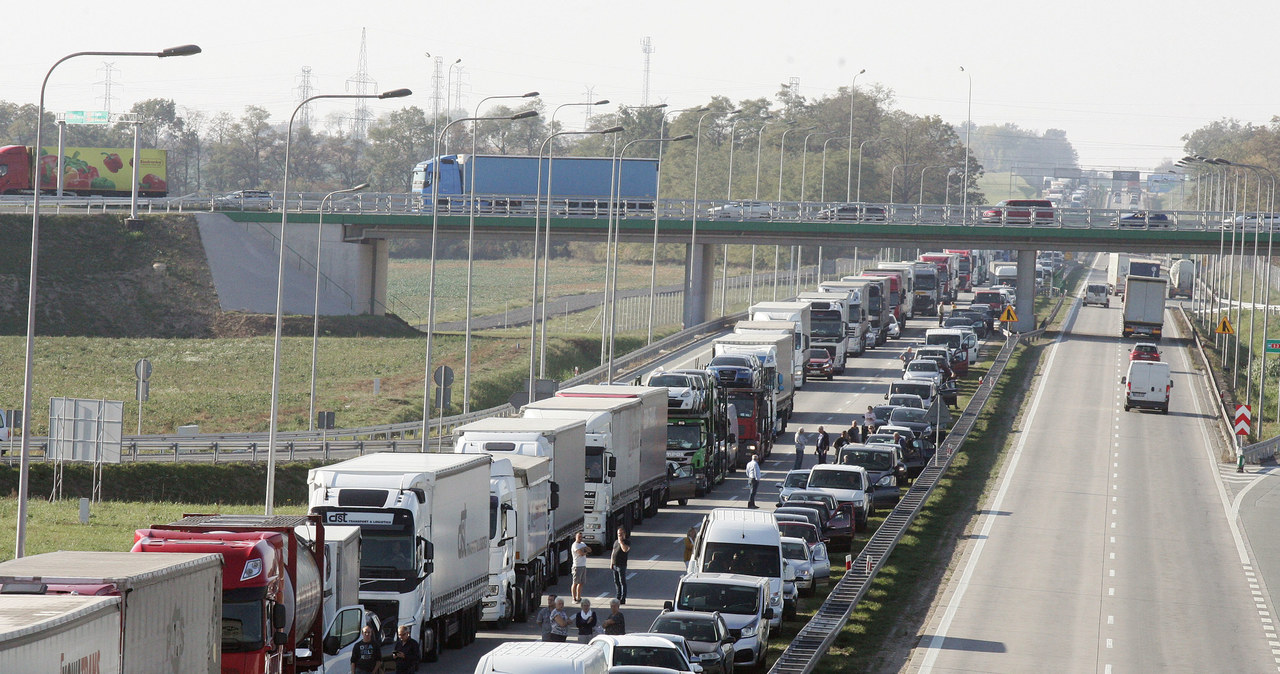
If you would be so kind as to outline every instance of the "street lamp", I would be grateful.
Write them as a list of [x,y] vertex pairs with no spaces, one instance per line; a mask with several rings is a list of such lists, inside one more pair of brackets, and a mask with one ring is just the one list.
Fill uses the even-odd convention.
[[[550,187],[554,148],[554,143],[546,146],[548,179],[547,198],[548,203],[544,235],[542,274],[541,283],[541,295],[542,303],[540,315],[541,326],[539,348],[539,376],[545,377],[548,286],[550,240],[550,206],[551,194]],[[562,103],[553,110],[548,129],[553,132],[548,141],[561,134],[555,133],[555,118],[559,111],[566,107],[590,107],[609,104],[608,98],[595,101]],[[541,159],[539,159],[538,172],[539,186],[541,183]],[[533,401],[533,393],[531,389],[529,399]],[[535,235],[537,234],[536,215],[535,216]],[[535,299],[535,311],[538,306]],[[539,158],[543,155],[540,149]],[[537,265],[535,256],[535,270]],[[534,345],[531,341],[530,348]]]
[[404,97],[412,93],[408,88],[401,88],[377,94],[323,94],[312,96],[299,103],[291,115],[287,129],[282,191],[281,226],[280,230],[276,294],[272,376],[268,444],[268,461],[265,506],[265,515],[273,515],[275,457],[275,451],[278,423],[279,378],[282,331],[283,282],[288,205],[288,185],[292,128],[298,112],[310,102],[320,99],[386,99]]
[[[475,196],[475,177],[478,167],[478,163],[475,158],[477,153],[478,121],[472,123],[472,136],[470,180],[469,191],[467,260],[466,275],[466,294],[463,381],[463,413],[470,412],[469,383],[470,379],[473,296],[472,280],[473,274],[475,219],[478,206]],[[540,95],[536,90],[518,95],[496,95],[483,98],[477,104],[473,117],[478,119],[480,107],[489,100],[534,98]]]
[[[856,90],[856,80],[861,74],[865,73],[865,69],[861,69],[853,78],[850,93],[850,109],[848,135],[850,139],[847,155],[847,171],[846,202],[848,202],[852,185],[852,146],[854,115],[854,106]],[[860,155],[860,164],[861,162],[861,153]]]
[[[537,225],[542,194],[541,173],[540,169],[544,153],[548,154],[547,207],[547,229],[549,230],[551,213],[551,165],[549,145],[556,137],[566,135],[602,135],[622,132],[624,127],[616,126],[601,130],[561,131],[550,134],[541,144],[538,152],[539,176],[535,191],[535,211],[534,215],[535,227],[533,234],[533,290],[530,323],[529,366],[528,382],[530,403],[535,400],[535,351],[534,346],[538,333],[538,303],[539,297],[538,282],[538,234]],[[546,301],[545,289],[546,279],[546,266],[549,262],[549,254],[543,269],[543,310],[541,315],[543,340],[545,341]],[[549,246],[549,231],[546,245]],[[545,360],[541,366],[545,368]]]
[[[931,166],[926,166],[922,169],[921,174],[918,205],[923,206],[924,186],[924,181],[927,170],[934,168],[947,168],[942,165],[933,165]],[[904,184],[905,182],[905,170],[904,172]]]
[[700,155],[701,125],[707,116],[722,114],[735,115],[741,112],[740,108],[727,112],[714,110],[703,113],[698,120],[695,136],[695,163],[693,181],[693,209],[691,221],[691,236],[689,246],[689,262],[687,266],[688,272],[685,288],[685,310],[686,320],[690,322],[686,327],[700,323],[704,317],[701,313],[695,317],[694,307],[700,306],[693,303],[693,292],[695,276],[695,271],[700,272],[701,268],[700,264],[701,260],[696,258],[696,240],[697,220],[699,208],[698,198]]
[[316,425],[316,377],[318,350],[318,328],[319,306],[321,254],[323,227],[323,217],[325,210],[325,204],[335,195],[361,191],[369,187],[369,183],[363,183],[354,187],[333,191],[325,195],[320,202],[317,230],[316,245],[315,278],[313,314],[313,336],[311,357],[310,380],[309,430],[314,430]]
[[967,197],[968,191],[969,148],[972,123],[972,117],[971,113],[972,101],[972,78],[970,73],[962,65],[959,70],[965,73],[968,78],[968,114],[966,126],[964,157],[962,195],[962,224],[968,225]]
[[[463,59],[459,58],[449,65],[447,73],[445,112],[446,126],[451,122],[452,106],[452,95],[453,91],[452,80],[454,67],[459,65]],[[439,146],[443,149],[437,154],[441,155],[448,154],[447,140]]]
[[857,203],[861,203],[861,184],[863,157],[863,149],[866,144],[878,142],[885,139],[883,137],[882,138],[870,139],[862,141],[859,145],[857,183],[857,196],[855,200]]
[[[766,120],[757,131],[758,140],[754,198],[755,202],[760,199],[759,192],[760,188],[762,137],[764,129],[771,123],[767,118]],[[756,258],[756,244],[752,244],[751,251],[750,276],[748,299],[748,306],[754,305],[755,260]],[[789,125],[794,124],[793,122],[785,122]],[[775,274],[775,287],[776,285],[776,272]]]
[[[651,258],[651,272],[648,314],[648,332],[646,344],[651,344],[653,340],[653,331],[655,314],[656,292],[656,255],[659,233],[660,209],[655,197],[653,240]],[[665,136],[665,124],[667,116],[674,113],[691,111],[698,112],[705,112],[710,109],[706,107],[691,108],[663,111],[660,121],[660,137]],[[659,167],[655,190],[660,190],[661,182],[661,163],[665,144],[660,144],[658,157]]]
[[816,135],[827,135],[832,132],[813,132],[805,136],[803,141],[802,158],[802,177],[800,195],[800,201],[802,210],[805,199],[807,172],[807,151],[809,138]]
[[[33,379],[34,337],[36,306],[41,184],[41,165],[36,165],[32,209],[31,253],[29,273],[29,288],[22,411],[23,417],[20,450],[20,462],[15,557],[24,557],[27,509],[31,405]],[[50,67],[42,81],[36,124],[35,146],[37,154],[42,144],[42,122],[47,82],[58,65],[70,59],[82,56],[150,56],[162,58],[193,55],[201,52],[201,48],[193,44],[188,44],[157,51],[82,51],[63,56]],[[135,163],[141,160],[135,156]]]
[[906,181],[906,168],[919,164],[917,162],[912,162],[896,165],[891,170],[891,178],[889,194],[889,204],[895,203],[895,173],[898,168],[902,168],[904,171],[904,184]]
[[[825,204],[825,174],[827,165],[826,161],[827,145],[834,140],[849,140],[852,138],[847,136],[845,137],[832,137],[824,141],[822,153],[822,163],[820,201]],[[851,153],[852,149],[850,144],[849,152]]]
[[813,129],[813,126],[801,128],[790,128],[783,131],[781,138],[780,147],[779,170],[778,192],[777,201],[781,204],[783,193],[783,170],[785,154],[785,143],[786,135],[792,131],[809,131]]
[[[613,383],[613,371],[615,332],[616,328],[616,286],[617,246],[616,240],[611,251],[606,248],[606,266],[610,266],[610,257],[614,268],[614,282],[612,288],[608,290],[610,294],[609,301],[610,309],[608,343],[608,357],[606,379],[607,383]],[[621,201],[621,165],[625,158],[625,153],[631,145],[642,142],[656,142],[661,144],[686,140],[694,137],[690,134],[684,134],[673,138],[648,138],[632,140],[624,145],[619,154],[617,161],[619,165],[615,185],[611,185],[611,210],[618,210],[617,201]],[[656,212],[660,194],[655,189],[654,206]]]

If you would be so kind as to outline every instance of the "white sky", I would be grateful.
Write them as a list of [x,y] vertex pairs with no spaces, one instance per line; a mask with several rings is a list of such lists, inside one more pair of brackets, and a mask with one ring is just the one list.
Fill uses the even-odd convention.
[[[799,77],[802,93],[810,99],[832,93],[865,67],[858,88],[880,84],[895,90],[898,107],[916,114],[936,114],[953,124],[965,121],[968,80],[958,67],[973,74],[972,115],[976,125],[1012,122],[1029,129],[1064,128],[1087,168],[1149,168],[1162,158],[1182,156],[1181,136],[1224,115],[1263,124],[1280,111],[1280,87],[1273,81],[1275,33],[1280,6],[1275,0],[1180,1],[839,0],[786,2],[692,0],[629,2],[475,0],[468,2],[237,0],[209,3],[181,0],[168,4],[104,3],[52,6],[26,1],[6,7],[5,66],[0,72],[0,100],[37,103],[41,78],[56,59],[78,50],[154,50],[185,43],[199,43],[205,53],[180,59],[115,58],[113,109],[124,110],[136,100],[166,96],[186,107],[239,114],[246,105],[259,105],[284,122],[295,105],[301,67],[312,66],[314,93],[342,93],[356,71],[361,27],[368,29],[368,72],[382,90],[408,86],[416,92],[410,99],[369,102],[375,113],[412,104],[430,110],[431,54],[463,62],[463,104],[470,110],[483,96],[539,90],[547,107],[585,100],[587,88],[615,103],[640,104],[642,85],[641,38],[652,37],[651,100],[685,108],[720,93],[735,100],[773,95],[790,77]],[[53,111],[103,109],[103,58],[85,57],[60,65],[48,85],[47,108]],[[350,101],[321,101],[312,119],[350,110]],[[581,112],[565,109],[557,119],[578,125]]]

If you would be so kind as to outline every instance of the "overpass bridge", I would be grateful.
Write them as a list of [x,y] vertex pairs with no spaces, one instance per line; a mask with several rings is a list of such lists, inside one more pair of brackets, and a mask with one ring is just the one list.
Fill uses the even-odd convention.
[[[946,247],[1018,251],[1019,284],[1032,285],[1036,250],[1104,252],[1208,254],[1268,241],[1270,229],[1236,224],[1219,211],[1141,211],[1137,218],[1133,209],[1055,208],[1049,217],[1016,217],[1013,213],[983,217],[986,206],[969,207],[931,204],[865,204],[854,217],[831,217],[835,204],[784,202],[752,202],[754,209],[741,208],[741,202],[680,200],[662,200],[648,208],[629,206],[616,215],[616,237],[624,243],[687,243],[696,236],[696,244],[687,249],[686,262],[693,272],[686,275],[687,323],[705,322],[716,246],[724,244],[806,246],[841,245],[935,249]],[[346,210],[325,214],[326,239],[372,247],[372,255],[357,256],[368,268],[357,275],[374,280],[374,304],[385,304],[386,243],[389,239],[432,236],[433,222],[439,235],[461,235],[469,232],[468,200],[441,201],[438,219],[413,195],[376,195],[344,206]],[[544,237],[547,225],[554,240],[605,242],[612,224],[607,202],[552,203],[549,217],[544,204],[537,213],[527,197],[485,195],[479,200],[474,232],[478,239],[502,240],[530,239],[537,230]],[[289,225],[312,231],[320,216],[304,199],[289,215]],[[278,212],[222,212],[234,221],[279,222]],[[748,212],[767,213],[765,217],[742,217]],[[1018,313],[1030,317],[1029,307]]]

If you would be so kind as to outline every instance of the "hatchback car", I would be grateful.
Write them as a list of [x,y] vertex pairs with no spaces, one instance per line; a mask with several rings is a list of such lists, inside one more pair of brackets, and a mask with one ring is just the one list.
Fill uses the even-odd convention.
[[1130,361],[1161,361],[1161,353],[1158,349],[1157,345],[1152,343],[1137,343],[1130,352]]
[[940,385],[944,379],[943,374],[935,361],[927,359],[915,359],[908,363],[903,375],[903,379],[912,380],[924,380],[933,382],[936,385]]
[[668,409],[683,410],[701,410],[704,404],[703,391],[699,382],[692,376],[684,374],[659,372],[654,372],[645,383],[646,386],[657,387],[666,387],[668,391]]
[[780,491],[778,502],[780,505],[786,500],[791,493],[798,489],[804,489],[808,479],[809,469],[803,469],[801,470],[792,470],[787,473],[782,482],[778,487]]
[[677,635],[683,637],[690,651],[696,655],[705,674],[732,674],[733,670],[734,640],[724,619],[718,612],[664,611],[654,621],[648,630],[653,633]]
[[984,224],[1052,224],[1055,218],[1055,210],[1052,203],[1048,200],[1038,199],[1010,199],[1000,201],[994,206],[984,210],[981,219]]
[[894,316],[890,315],[888,318],[887,327],[887,334],[889,338],[897,339],[901,337],[901,326]]
[[789,537],[781,537],[781,544],[784,561],[793,568],[796,578],[796,585],[800,595],[807,596],[814,594],[816,582],[815,573],[815,566],[810,547],[801,539]]
[[804,364],[804,371],[806,376],[811,377],[824,377],[829,380],[833,379],[835,368],[834,360],[830,353],[824,349],[818,348],[810,348],[806,353],[807,359]]

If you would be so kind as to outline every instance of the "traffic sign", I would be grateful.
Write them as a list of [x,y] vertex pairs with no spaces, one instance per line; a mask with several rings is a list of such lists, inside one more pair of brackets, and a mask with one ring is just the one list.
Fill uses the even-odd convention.
[[1018,322],[1018,319],[1012,306],[1010,305],[1005,308],[999,319],[1002,322]]
[[1224,316],[1219,323],[1215,331],[1218,334],[1231,335],[1235,334],[1233,327],[1226,316]]
[[454,373],[453,369],[447,366],[438,366],[433,373],[433,382],[442,387],[447,387],[451,386],[454,380]]
[[1265,340],[1265,353],[1280,353],[1280,340]]
[[145,381],[149,380],[152,370],[152,366],[148,358],[142,358],[137,361],[135,365],[135,373],[138,380],[146,382]]
[[89,125],[104,125],[109,123],[110,119],[110,113],[104,110],[102,111],[68,111],[63,114],[63,120],[66,124]]
[[1235,411],[1234,424],[1235,434],[1241,436],[1248,435],[1250,430],[1251,414],[1251,409],[1249,405],[1237,405]]

